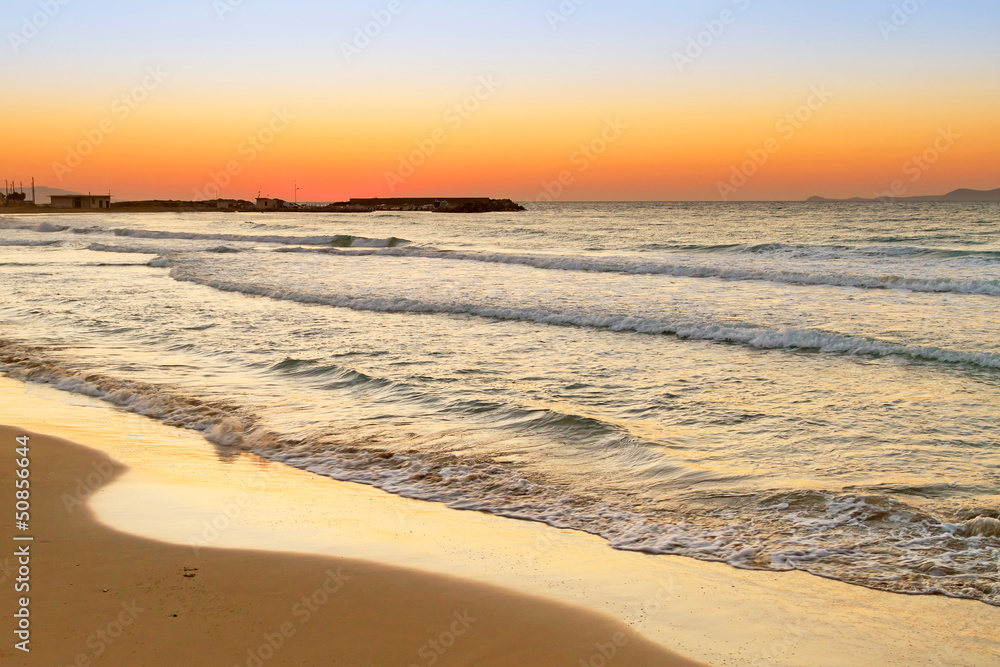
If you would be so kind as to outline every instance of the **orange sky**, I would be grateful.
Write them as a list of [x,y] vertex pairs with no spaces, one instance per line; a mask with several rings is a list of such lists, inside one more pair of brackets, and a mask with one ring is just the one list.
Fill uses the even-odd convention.
[[[981,81],[996,65],[979,58],[983,44],[969,37],[971,53],[946,53],[952,64],[968,59],[963,70],[943,66],[929,55],[931,20],[890,44],[864,17],[839,16],[840,23],[866,36],[870,62],[830,62],[829,53],[841,36],[831,28],[824,45],[762,46],[749,8],[743,25],[737,23],[686,72],[678,72],[670,56],[701,26],[697,20],[649,53],[616,55],[617,67],[586,52],[568,23],[552,36],[545,24],[533,49],[543,64],[534,66],[519,55],[503,59],[504,43],[491,44],[495,58],[473,51],[467,68],[459,62],[425,77],[399,70],[400,47],[385,34],[366,51],[369,60],[347,67],[332,42],[328,80],[319,84],[316,71],[265,65],[257,54],[241,60],[238,50],[206,66],[166,40],[154,58],[138,49],[131,64],[113,60],[93,72],[93,85],[67,61],[64,73],[50,43],[31,43],[15,57],[23,66],[0,112],[4,127],[18,129],[4,136],[0,164],[7,177],[75,191],[113,192],[118,199],[149,197],[194,198],[272,196],[293,199],[293,181],[299,181],[299,201],[330,201],[355,196],[430,195],[481,195],[530,200],[552,193],[564,200],[653,199],[797,199],[813,195],[870,197],[902,178],[911,195],[942,193],[957,187],[1000,187],[1000,90]],[[747,71],[747,59],[773,64],[773,70]],[[409,58],[436,60],[442,53],[416,51]],[[933,160],[914,169],[912,158],[926,152]],[[581,17],[577,27],[583,36],[594,28]],[[942,130],[954,137],[945,148],[937,138]],[[400,44],[413,37],[400,30]]]

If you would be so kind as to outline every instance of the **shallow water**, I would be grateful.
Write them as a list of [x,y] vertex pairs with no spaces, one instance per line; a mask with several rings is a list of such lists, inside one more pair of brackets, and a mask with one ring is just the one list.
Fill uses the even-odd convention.
[[593,532],[617,548],[686,555],[755,569],[795,569],[891,591],[939,593],[1000,603],[1000,205],[563,204],[538,206],[522,214],[452,215],[385,213],[356,215],[138,214],[0,216],[1,360],[8,374],[94,395],[163,421],[203,430],[225,458],[241,448],[331,477],[368,483],[400,494]]

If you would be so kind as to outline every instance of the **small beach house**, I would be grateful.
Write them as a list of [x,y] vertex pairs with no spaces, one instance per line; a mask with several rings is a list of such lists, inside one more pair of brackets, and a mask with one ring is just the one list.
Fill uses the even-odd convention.
[[111,202],[111,195],[51,195],[51,204],[52,208],[65,209],[109,209]]

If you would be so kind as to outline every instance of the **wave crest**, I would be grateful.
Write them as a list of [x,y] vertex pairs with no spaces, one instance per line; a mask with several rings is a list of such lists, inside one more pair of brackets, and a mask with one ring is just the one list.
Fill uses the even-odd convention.
[[362,311],[393,313],[465,315],[501,320],[530,322],[556,326],[569,326],[656,335],[672,335],[682,339],[701,340],[740,344],[759,349],[784,349],[856,356],[883,357],[894,356],[933,362],[971,365],[993,369],[1000,368],[1000,354],[970,352],[929,346],[906,345],[868,338],[808,329],[788,328],[784,329],[703,322],[671,322],[660,319],[512,307],[490,306],[467,303],[444,303],[403,298],[363,298],[275,289],[267,287],[206,278],[199,275],[187,265],[174,265],[170,274],[176,280],[194,283],[220,290],[307,304],[316,304]]
[[[797,285],[848,287],[868,289],[888,289],[938,293],[953,293],[990,296],[1000,296],[1000,279],[960,280],[945,278],[918,278],[888,275],[870,276],[849,273],[815,272],[729,267],[642,259],[630,257],[600,257],[451,251],[412,247],[365,252],[351,252],[352,256],[366,255],[434,259],[528,266],[537,269],[637,275],[661,275],[692,278],[713,278],[730,281],[765,281]],[[281,248],[276,252],[300,252],[328,254],[338,254],[337,250],[308,248]]]

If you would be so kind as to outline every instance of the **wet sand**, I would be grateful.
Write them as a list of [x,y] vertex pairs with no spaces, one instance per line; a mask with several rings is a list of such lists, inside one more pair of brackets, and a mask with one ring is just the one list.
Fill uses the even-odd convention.
[[194,549],[126,535],[99,524],[79,499],[120,476],[125,469],[105,455],[69,441],[9,427],[0,427],[0,438],[5,454],[0,465],[0,487],[13,489],[15,436],[30,435],[31,524],[28,532],[14,531],[12,511],[2,512],[2,532],[9,546],[12,535],[32,535],[30,546],[30,655],[15,649],[10,632],[15,627],[14,558],[6,548],[1,621],[7,639],[0,647],[0,662],[5,665],[379,665],[564,665],[601,664],[601,654],[613,655],[613,665],[693,665],[632,632],[618,621],[568,606],[462,580],[349,559],[244,550]]

